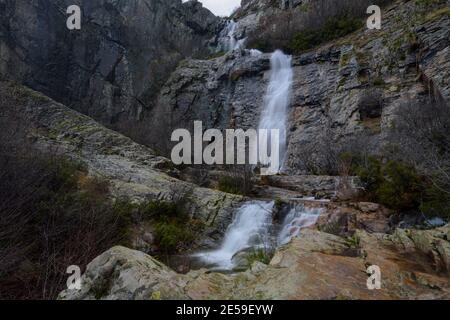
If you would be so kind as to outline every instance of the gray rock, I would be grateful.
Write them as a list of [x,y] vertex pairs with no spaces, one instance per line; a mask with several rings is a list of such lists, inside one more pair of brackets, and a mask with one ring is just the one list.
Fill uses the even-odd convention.
[[[420,40],[414,52],[403,56],[401,52],[408,52],[408,40],[409,28],[402,22],[407,20],[419,10],[414,3],[396,4],[384,14],[382,31],[361,30],[344,38],[324,45],[309,52],[293,57],[294,81],[289,126],[289,139],[287,159],[285,165],[285,173],[294,175],[305,174],[338,174],[337,168],[329,168],[330,159],[343,152],[364,150],[376,154],[393,140],[392,126],[400,105],[408,103],[409,99],[420,101],[426,98],[429,85],[436,97],[450,101],[449,72],[447,66],[450,60],[449,41],[450,20],[443,10],[421,14],[424,18],[418,20],[414,32]],[[157,105],[149,121],[154,126],[167,128],[166,135],[174,128],[191,128],[193,120],[202,120],[208,128],[242,128],[257,127],[269,72],[269,54],[249,58],[243,50],[215,59],[206,61],[190,60],[181,64],[165,85],[159,97]],[[274,9],[268,1],[245,1],[235,17],[238,25],[247,26],[246,18]],[[168,149],[169,141],[160,142],[162,149]],[[392,43],[400,43],[400,48],[396,48]]]
[[43,93],[64,104],[107,124],[111,124],[130,119],[140,119],[144,112],[152,107],[158,91],[180,60],[186,57],[208,55],[206,41],[216,33],[220,20],[196,1],[167,0],[163,1],[149,0],[133,0],[127,1],[99,0],[94,2],[89,0],[78,1],[83,13],[81,31],[71,31],[66,28],[66,8],[75,2],[67,0],[2,2],[0,13],[0,79],[15,80]]
[[56,152],[80,161],[86,164],[91,175],[99,176],[110,183],[110,192],[114,198],[128,197],[131,201],[140,202],[152,199],[172,201],[186,194],[193,200],[188,210],[192,216],[201,220],[209,227],[224,231],[231,218],[231,212],[243,199],[242,197],[200,187],[171,177],[164,172],[164,168],[171,165],[169,160],[156,155],[152,149],[145,147],[118,133],[104,127],[90,118],[25,87],[12,83],[0,81],[0,112],[5,115],[15,114],[29,130],[28,134],[33,138],[36,147],[45,151]]

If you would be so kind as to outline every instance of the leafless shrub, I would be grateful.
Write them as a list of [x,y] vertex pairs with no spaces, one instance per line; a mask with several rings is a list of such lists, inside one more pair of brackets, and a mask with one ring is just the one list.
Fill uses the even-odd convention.
[[425,100],[411,99],[401,104],[397,111],[391,136],[393,137],[391,147],[386,151],[391,158],[395,158],[413,164],[419,171],[419,172],[430,178],[435,186],[450,194],[446,186],[450,186],[450,107],[448,103],[439,98],[426,98]]
[[124,219],[116,213],[115,208],[107,199],[108,187],[106,183],[88,176],[82,167],[53,154],[44,154],[34,149],[27,139],[27,130],[20,120],[2,111],[0,118],[0,131],[4,134],[0,140],[0,299],[54,299],[64,287],[67,279],[66,268],[71,265],[78,265],[83,269],[91,260],[110,247],[120,243],[124,238]]
[[219,190],[230,193],[245,195],[249,195],[253,192],[254,184],[254,174],[251,165],[229,165],[225,167],[226,173],[219,178],[218,185]]
[[331,129],[328,127],[323,135],[318,137],[313,143],[308,143],[302,146],[302,150],[298,154],[299,161],[295,165],[296,169],[309,174],[320,175],[344,176],[349,176],[351,171],[351,166],[355,156],[364,161],[367,159],[370,153],[370,146],[367,135],[356,133],[351,137],[341,138],[338,142],[333,136]]

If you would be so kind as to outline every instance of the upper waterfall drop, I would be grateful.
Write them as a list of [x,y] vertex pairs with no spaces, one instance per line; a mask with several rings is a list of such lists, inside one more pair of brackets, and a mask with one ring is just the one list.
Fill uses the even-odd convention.
[[235,33],[236,33],[237,23],[233,20],[229,20],[227,23],[226,27],[221,31],[219,43],[219,50],[221,50],[225,52],[230,52],[239,49],[244,48],[246,38],[237,40]]
[[265,129],[269,130],[274,129],[279,129],[280,133],[279,139],[280,165],[279,171],[281,170],[284,163],[287,146],[287,125],[293,79],[292,56],[284,54],[281,50],[276,50],[271,57],[271,71],[269,85],[264,100],[264,105],[262,111],[259,127],[259,129]]

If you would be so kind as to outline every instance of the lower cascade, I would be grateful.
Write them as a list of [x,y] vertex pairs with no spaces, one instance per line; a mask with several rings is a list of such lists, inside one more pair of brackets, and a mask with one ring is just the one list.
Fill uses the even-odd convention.
[[321,209],[308,209],[301,207],[291,208],[286,216],[282,224],[282,228],[277,238],[277,245],[283,245],[289,243],[291,239],[299,235],[300,231],[305,228],[312,226],[316,223],[321,212]]
[[238,253],[250,248],[263,248],[269,244],[269,228],[272,223],[272,213],[274,206],[274,202],[253,201],[244,204],[238,211],[233,221],[227,230],[221,247],[217,250],[196,255],[201,258],[204,262],[213,266],[219,269],[234,269],[233,257]]
[[320,209],[306,209],[302,206],[293,207],[288,210],[281,224],[276,224],[273,219],[275,203],[274,201],[251,201],[246,203],[238,209],[234,219],[226,231],[222,244],[217,250],[199,253],[194,255],[212,269],[223,270],[231,270],[237,267],[239,262],[237,258],[240,253],[250,253],[256,250],[264,250],[264,252],[270,252],[278,246],[286,244],[300,233],[301,229],[311,226],[315,224],[320,214]]

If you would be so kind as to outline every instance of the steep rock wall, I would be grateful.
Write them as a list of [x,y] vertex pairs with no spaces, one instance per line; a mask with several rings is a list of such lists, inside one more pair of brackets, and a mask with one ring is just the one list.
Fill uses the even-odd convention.
[[[47,95],[54,99],[107,124],[115,123],[124,119],[138,119],[145,109],[150,109],[161,86],[182,58],[193,56],[200,56],[207,53],[206,41],[216,33],[220,20],[196,1],[190,1],[182,4],[180,0],[159,1],[155,0],[139,0],[123,1],[109,0],[91,1],[45,0],[20,1],[0,0],[0,80],[15,80]],[[81,31],[69,31],[66,27],[66,8],[74,3],[80,5],[82,12]]]
[[[286,171],[291,174],[312,173],[306,162],[312,162],[317,167],[325,166],[327,150],[335,146],[364,147],[374,154],[391,142],[394,133],[391,130],[400,106],[415,101],[422,101],[429,98],[450,101],[449,67],[450,59],[449,43],[450,25],[448,7],[435,7],[432,11],[419,8],[413,1],[396,3],[384,13],[382,30],[376,31],[364,29],[305,53],[293,57],[294,79],[289,125],[289,141]],[[166,141],[161,140],[154,143],[168,147],[171,131],[176,128],[192,128],[193,120],[202,120],[206,128],[257,128],[270,71],[269,54],[253,55],[247,50],[239,50],[211,60],[188,60],[182,63],[172,75],[161,91],[155,112],[149,121]],[[414,22],[409,23],[408,16],[415,16]]]

